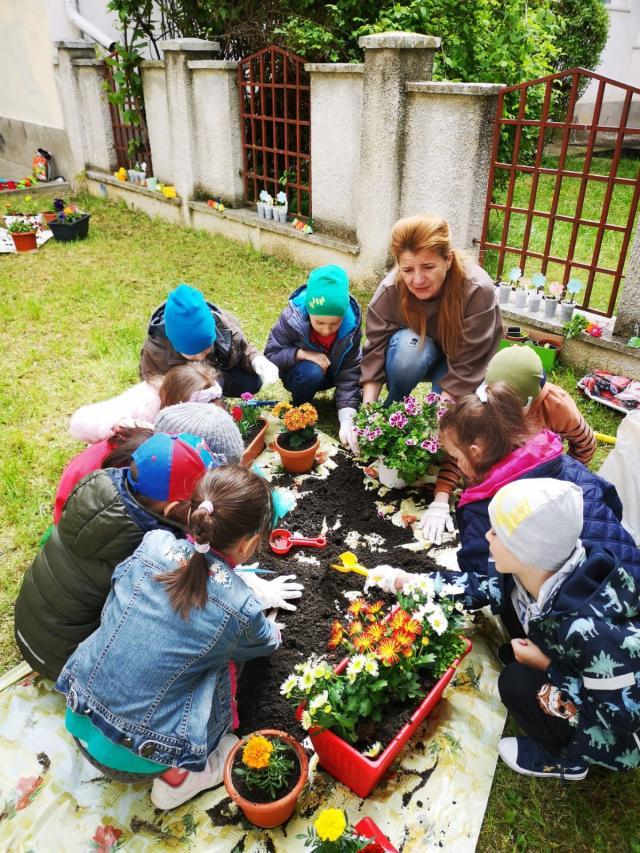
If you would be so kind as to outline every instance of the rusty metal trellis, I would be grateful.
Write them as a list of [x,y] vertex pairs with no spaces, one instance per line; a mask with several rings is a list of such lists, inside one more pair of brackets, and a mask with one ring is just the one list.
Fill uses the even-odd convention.
[[284,188],[280,181],[283,175],[287,175],[286,190],[290,214],[305,221],[311,219],[311,163],[310,90],[309,77],[304,68],[304,59],[275,45],[271,45],[239,61],[238,73],[242,138],[244,191],[247,201],[257,201],[261,190],[266,189],[273,197]]
[[[525,272],[528,259],[536,259],[542,272],[546,273],[549,262],[564,265],[562,284],[566,287],[574,269],[587,271],[587,279],[581,307],[608,317],[613,315],[640,197],[640,174],[633,178],[620,177],[617,173],[625,142],[630,138],[640,139],[640,128],[628,125],[633,95],[640,95],[640,89],[580,68],[572,69],[505,88],[499,91],[480,251],[481,264],[487,250],[498,250],[497,277],[502,275],[506,253],[519,257],[519,267]],[[574,111],[584,77],[597,82],[597,91],[591,123],[584,124],[575,122]],[[634,187],[625,223],[609,223],[608,219],[614,188],[624,185]],[[590,172],[598,133],[607,135],[613,151],[609,175]],[[618,124],[600,123],[606,85],[622,90],[621,109]],[[606,184],[599,219],[589,219],[583,216],[585,197],[592,181]],[[607,232],[617,232],[623,235],[616,267],[607,267],[599,262],[603,241]],[[586,148],[581,171],[565,168],[571,137],[576,131],[586,137]],[[612,279],[607,308],[604,312],[589,305],[597,273]],[[563,179],[579,181],[575,213],[568,215],[558,212]],[[596,230],[590,262],[574,260],[580,226]],[[554,176],[553,192],[549,211],[536,209],[536,199],[541,175]],[[555,223],[572,223],[566,254],[552,251]],[[524,128],[538,128],[535,156],[525,163],[520,162]],[[544,139],[552,133],[560,144],[557,167],[543,167]],[[530,250],[532,225],[536,217],[548,220],[543,251]],[[531,174],[528,206],[514,206],[514,192],[518,175]],[[525,214],[525,222],[521,245],[509,245],[509,228],[512,214]],[[499,161],[500,140],[505,128],[513,128],[511,163]],[[566,99],[566,111],[563,120],[550,119],[553,93],[563,92]],[[491,211],[500,211],[503,217],[500,239],[496,243],[488,240]],[[498,170],[507,171],[506,197],[503,204],[494,201]],[[516,118],[505,116],[505,99],[511,96],[518,99]],[[538,86],[545,87],[541,104],[528,102],[529,91]]]
[[[147,175],[153,175],[151,150],[147,133],[144,127],[136,126],[123,121],[119,106],[109,101],[109,106],[117,165],[126,169],[132,169],[137,161],[141,163],[145,162],[147,166]],[[115,93],[117,88],[113,75],[113,69],[105,63],[103,67],[104,78],[110,90]],[[138,143],[134,154],[130,156],[129,151],[129,143],[134,140]],[[131,102],[127,100],[126,109],[133,109]]]

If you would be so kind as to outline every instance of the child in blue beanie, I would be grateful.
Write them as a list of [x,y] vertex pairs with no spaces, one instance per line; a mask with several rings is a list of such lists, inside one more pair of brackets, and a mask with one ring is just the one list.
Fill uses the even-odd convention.
[[149,323],[147,338],[141,351],[140,376],[145,381],[156,382],[173,366],[190,361],[207,361],[220,372],[225,396],[236,397],[245,392],[256,393],[263,384],[278,381],[277,370],[245,337],[236,318],[206,300],[200,291],[186,284],[180,284],[154,312]]
[[265,349],[265,356],[278,367],[284,386],[292,393],[294,405],[310,402],[317,392],[335,387],[341,442],[357,452],[354,417],[360,403],[361,313],[357,302],[349,293],[349,282],[346,272],[338,265],[328,265],[312,270],[306,284],[300,287],[290,296],[288,304],[271,330]]

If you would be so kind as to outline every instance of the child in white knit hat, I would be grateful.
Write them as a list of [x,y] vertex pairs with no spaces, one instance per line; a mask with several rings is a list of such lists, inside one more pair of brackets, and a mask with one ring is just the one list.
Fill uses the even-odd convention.
[[[510,768],[523,775],[581,780],[587,775],[589,764],[599,764],[614,770],[627,770],[640,765],[640,580],[608,550],[595,548],[585,550],[579,537],[583,524],[583,491],[571,482],[546,478],[514,481],[500,489],[488,505],[491,528],[486,535],[497,575],[490,579],[466,573],[443,573],[463,590],[462,599],[471,609],[489,604],[499,613],[509,597],[527,638],[512,640],[513,660],[506,665],[499,678],[500,697],[526,735],[501,739],[499,754]],[[367,583],[401,590],[414,576],[390,567],[373,568]]]

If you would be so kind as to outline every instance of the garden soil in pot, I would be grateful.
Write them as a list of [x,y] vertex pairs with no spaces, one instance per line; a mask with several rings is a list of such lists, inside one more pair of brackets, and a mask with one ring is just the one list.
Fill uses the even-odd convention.
[[[261,554],[260,567],[282,574],[294,574],[305,587],[302,599],[296,600],[297,612],[280,611],[278,621],[284,624],[282,646],[269,658],[259,658],[245,664],[239,681],[238,702],[241,735],[266,727],[279,728],[302,740],[307,734],[295,720],[293,706],[280,695],[279,687],[296,665],[314,653],[327,655],[328,660],[337,663],[343,654],[329,653],[326,646],[332,621],[343,616],[349,601],[343,594],[348,591],[362,591],[365,579],[361,575],[339,573],[329,567],[343,551],[355,551],[360,562],[368,568],[387,563],[410,572],[437,570],[438,566],[424,551],[414,552],[402,547],[415,541],[411,528],[398,527],[380,514],[376,503],[391,504],[412,496],[423,505],[432,499],[428,489],[388,491],[382,498],[376,489],[365,488],[366,475],[341,451],[334,458],[337,466],[326,479],[307,478],[302,481],[300,491],[302,495],[293,511],[285,517],[282,526],[305,536],[318,536],[326,519],[328,545],[323,550],[295,548],[286,557],[279,557],[266,550]],[[365,724],[362,746],[369,746],[375,740],[389,741],[410,717],[417,705],[417,700],[412,700],[404,707],[395,705],[389,719],[373,731],[369,723]],[[295,487],[293,475],[285,474],[274,479],[275,486]],[[374,589],[370,596],[393,600]]]

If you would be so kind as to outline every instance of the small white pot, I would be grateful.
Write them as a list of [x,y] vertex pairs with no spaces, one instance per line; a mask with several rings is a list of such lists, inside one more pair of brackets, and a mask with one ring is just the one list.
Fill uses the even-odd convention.
[[524,310],[527,298],[527,293],[523,290],[516,290],[514,300],[514,305],[515,309],[520,310]]
[[265,218],[265,206],[263,202],[258,201],[257,203],[256,201],[256,206],[257,214],[259,218]]
[[499,286],[499,304],[508,304],[512,290],[511,285],[501,283]]
[[387,466],[386,465],[381,457],[379,457],[377,463],[378,477],[380,484],[390,489],[395,488],[403,488],[407,486],[407,482],[399,477],[396,470]]
[[274,219],[282,223],[286,223],[287,219],[287,206],[277,206],[273,208]]
[[560,319],[562,322],[566,322],[570,321],[574,312],[576,305],[572,302],[561,302],[559,305],[559,309]]
[[530,293],[528,299],[528,310],[532,313],[536,313],[540,310],[541,300],[541,294],[537,293]]
[[264,216],[266,219],[270,219],[274,218],[273,215],[274,209],[272,205],[264,204]]
[[557,298],[544,298],[544,317],[548,319],[552,318],[555,316],[557,304]]

